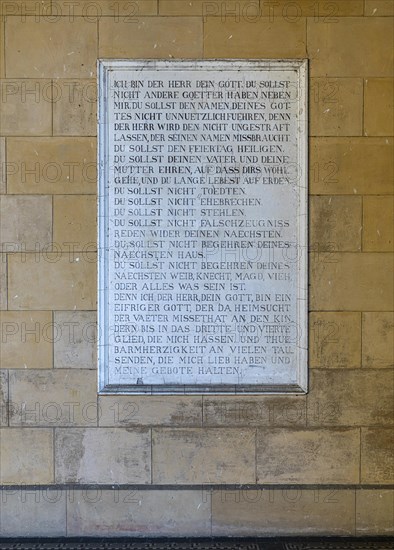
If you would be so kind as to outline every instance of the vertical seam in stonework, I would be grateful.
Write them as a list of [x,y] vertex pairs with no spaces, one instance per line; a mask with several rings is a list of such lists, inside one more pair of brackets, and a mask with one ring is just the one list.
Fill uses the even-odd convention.
[[201,398],[201,428],[205,427],[204,426],[204,395],[202,395]]
[[359,489],[355,488],[354,491],[354,531],[353,533],[355,537],[357,533],[357,490]]
[[361,134],[364,138],[365,134],[365,93],[366,89],[365,84],[365,79],[363,76],[362,81],[362,126],[362,132]]
[[362,448],[361,450],[362,444],[362,427],[360,427],[359,430],[359,482],[358,482],[359,484],[362,483],[362,467],[361,469],[362,463]]
[[54,135],[54,100],[53,102],[54,94],[54,82],[52,78],[51,81],[51,137],[55,136]]
[[364,197],[365,196],[361,195],[361,252],[364,252]]
[[154,429],[150,428],[150,473],[151,475],[150,484],[153,485],[153,430]]

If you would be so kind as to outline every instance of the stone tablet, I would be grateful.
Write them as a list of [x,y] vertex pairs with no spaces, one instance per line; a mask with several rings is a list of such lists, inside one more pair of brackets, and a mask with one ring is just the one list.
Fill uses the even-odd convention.
[[208,61],[104,60],[99,62],[99,391],[103,393],[219,393],[306,392],[307,386],[307,134],[306,61],[236,60]]

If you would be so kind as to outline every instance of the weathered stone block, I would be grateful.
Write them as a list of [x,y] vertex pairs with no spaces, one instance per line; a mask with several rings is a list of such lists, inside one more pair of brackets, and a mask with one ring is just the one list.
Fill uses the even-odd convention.
[[390,198],[382,196],[368,196],[363,198],[363,250],[370,252],[387,252],[394,251],[394,197]]
[[54,331],[56,335],[54,339],[54,368],[62,368],[96,369],[97,365],[97,332],[96,313],[91,311],[54,311]]
[[393,347],[394,335],[394,313],[390,312],[375,313],[371,312],[366,312],[362,314],[362,366],[372,368],[389,368],[394,366],[394,351]]
[[394,516],[394,494],[393,490],[375,489],[371,490],[365,489],[360,489],[356,491],[356,534],[360,536],[393,536],[394,532],[393,518]]
[[364,133],[368,136],[392,136],[394,125],[394,106],[393,102],[394,92],[394,79],[377,79],[369,78],[365,80],[364,95]]
[[96,215],[97,205],[95,195],[85,196],[64,196],[55,196],[53,204],[53,217],[54,221],[53,232],[53,237],[55,245],[58,249],[69,250],[71,242],[74,251],[93,250],[97,250],[97,230]]
[[392,428],[361,428],[361,483],[372,484],[390,484],[394,483],[394,457],[393,453],[394,447],[394,436]]
[[[97,84],[95,80],[91,79],[74,79],[70,80],[58,79],[53,81],[54,93],[53,116],[53,136],[97,136]],[[91,179],[93,171],[93,167],[87,178]]]

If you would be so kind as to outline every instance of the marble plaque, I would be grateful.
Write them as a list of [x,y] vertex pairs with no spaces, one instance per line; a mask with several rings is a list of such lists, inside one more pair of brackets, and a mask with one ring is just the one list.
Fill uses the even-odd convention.
[[214,61],[100,60],[99,67],[99,391],[103,393],[241,393],[306,392],[307,386],[307,117],[306,60],[228,60]]

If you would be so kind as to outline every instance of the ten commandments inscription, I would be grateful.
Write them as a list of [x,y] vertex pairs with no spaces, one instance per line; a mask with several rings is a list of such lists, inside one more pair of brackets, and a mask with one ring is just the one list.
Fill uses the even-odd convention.
[[306,61],[150,61],[99,61],[99,391],[107,393],[232,393],[301,392],[307,389],[307,179],[306,146],[307,132]]

